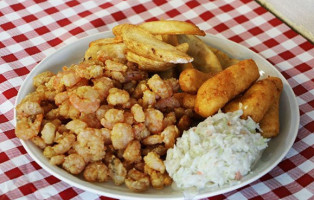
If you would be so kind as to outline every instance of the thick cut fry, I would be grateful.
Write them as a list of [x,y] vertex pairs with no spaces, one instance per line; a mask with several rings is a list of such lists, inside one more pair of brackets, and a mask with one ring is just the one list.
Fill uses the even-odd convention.
[[236,96],[242,92],[246,89],[255,81],[259,78],[259,73],[258,68],[255,62],[251,59],[241,61],[235,65],[231,66],[213,77],[207,80],[198,90],[195,104],[195,111],[203,117],[207,117],[212,115],[225,105],[228,101]]
[[[266,113],[263,118],[260,122],[260,127],[262,130],[261,136],[268,138],[277,136],[279,133],[280,126],[279,117],[279,106],[280,96],[283,86],[282,82],[280,81],[275,81],[277,90],[276,89],[274,101],[272,105],[271,105],[269,109]],[[271,77],[274,78],[276,77]]]
[[111,44],[122,43],[122,38],[120,37],[116,37],[114,38],[106,38],[100,39],[90,42],[89,47],[96,45],[102,45]]
[[124,43],[112,43],[114,44],[97,45],[93,45],[87,49],[87,50],[84,57],[86,61],[91,59],[95,60],[99,60],[104,61],[108,59],[114,59],[121,60],[121,61],[125,60],[125,51],[126,49]]
[[231,58],[225,53],[224,52],[210,46],[208,46],[211,50],[217,57],[223,69],[227,69],[226,68],[235,64],[239,62],[240,60],[232,58]]
[[178,34],[183,34],[196,35],[205,36],[205,32],[201,30],[195,25],[187,22],[171,20],[167,21],[166,20],[162,20],[160,21],[156,21],[146,22],[142,24],[138,25],[142,28],[152,33],[153,34],[167,35],[167,34],[171,35]]
[[215,75],[215,73],[205,73],[193,68],[190,68],[183,71],[182,71],[179,77],[179,84],[181,89],[185,92],[196,94],[198,90],[204,82]]
[[185,63],[192,62],[193,58],[182,52],[178,50],[173,46],[157,39],[151,34],[147,31],[141,28],[134,25],[125,24],[119,29],[122,34],[123,41],[128,49],[135,51],[139,55],[149,58],[153,60],[162,61],[172,63]]
[[175,46],[179,45],[179,43],[176,35],[161,35],[162,39],[162,41],[163,41],[171,45]]
[[130,51],[128,51],[126,55],[127,60],[138,64],[139,65],[139,69],[149,71],[164,71],[174,67],[174,64],[160,61],[153,60],[136,54]]
[[194,58],[193,65],[199,70],[203,72],[217,72],[222,71],[222,67],[217,57],[204,42],[197,37],[192,35],[178,35],[178,39],[180,43],[188,43],[189,45],[189,49],[187,53]]
[[267,111],[273,103],[275,98],[274,99],[277,89],[275,81],[282,81],[278,78],[272,77],[274,78],[268,78],[258,81],[247,90],[244,95],[230,102],[225,106],[224,111],[227,112],[232,112],[241,109],[243,110],[243,115],[240,117],[246,119],[250,117],[256,122],[260,122],[264,116]]
[[182,43],[178,45],[177,44],[176,49],[184,53],[188,53],[187,52],[189,48],[189,44],[187,43]]

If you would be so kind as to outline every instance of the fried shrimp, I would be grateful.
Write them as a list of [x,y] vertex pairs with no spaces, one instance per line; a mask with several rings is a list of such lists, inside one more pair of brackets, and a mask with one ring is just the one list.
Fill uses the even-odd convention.
[[86,180],[92,182],[104,182],[109,180],[109,170],[107,166],[103,163],[100,161],[96,161],[98,162],[93,162],[88,164],[85,169],[83,175],[85,179]]
[[162,112],[156,109],[150,108],[148,108],[145,112],[145,124],[149,130],[151,132],[155,134],[161,132],[163,128],[163,119],[164,117]]
[[111,140],[114,148],[117,149],[125,149],[128,144],[128,143],[134,139],[134,133],[131,125],[130,125],[126,123],[116,123],[113,127],[112,131],[111,132]]
[[134,140],[130,142],[129,143],[124,151],[123,156],[123,158],[127,161],[132,163],[141,161],[142,160],[141,153],[141,145],[139,141],[138,140]]
[[124,104],[128,102],[130,98],[130,96],[128,92],[124,90],[122,90],[115,88],[113,88],[109,90],[109,94],[107,98],[107,101],[109,105],[113,105]]
[[75,108],[81,112],[86,113],[86,114],[95,112],[99,107],[100,106],[100,102],[99,93],[94,89],[90,86],[82,86],[78,88],[77,89],[74,93],[72,93],[69,98],[69,99],[71,103]]
[[77,154],[70,154],[64,158],[64,161],[62,165],[63,168],[72,174],[78,174],[82,172],[84,170],[85,166],[86,165],[84,160],[83,157]]
[[17,119],[17,122],[15,132],[16,136],[21,139],[27,140],[32,138],[38,135],[43,118],[43,114],[36,114],[38,115],[27,117],[23,117],[19,119]]
[[148,85],[152,90],[154,92],[159,96],[162,98],[167,98],[171,96],[172,96],[173,92],[172,87],[160,78],[159,75],[155,74],[147,81]]
[[165,166],[162,160],[161,160],[159,155],[154,152],[150,152],[144,157],[145,165],[146,163],[149,167],[162,173],[164,173],[166,168],[165,167]]
[[109,175],[112,179],[116,185],[120,185],[124,183],[127,173],[127,171],[120,160],[114,156],[112,156],[110,160],[108,165],[109,169]]
[[141,172],[133,168],[134,169],[129,170],[128,175],[127,173],[127,178],[125,179],[125,183],[127,187],[131,190],[135,192],[140,192],[144,191],[148,189],[150,185],[150,181],[149,176],[144,173]]

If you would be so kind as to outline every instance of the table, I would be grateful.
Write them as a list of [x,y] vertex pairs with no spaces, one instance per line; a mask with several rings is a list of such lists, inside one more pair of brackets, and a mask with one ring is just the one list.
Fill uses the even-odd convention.
[[300,125],[297,138],[289,152],[280,164],[260,179],[240,189],[210,198],[211,199],[309,199],[314,197],[314,160],[313,155],[314,133],[314,69],[314,46],[253,0],[187,1],[176,0],[172,1],[159,0],[149,1],[93,1],[73,0],[69,1],[21,0],[1,0],[0,8],[0,103],[0,199],[48,199],[110,199],[73,187],[49,174],[38,165],[27,153],[14,133],[13,116],[14,102],[20,86],[27,75],[42,59],[66,45],[82,37],[96,33],[111,30],[115,25],[123,23],[140,23],[144,21],[163,19],[173,19],[193,22],[208,33],[229,39],[243,45],[260,54],[274,65],[286,78],[296,95],[300,111]]

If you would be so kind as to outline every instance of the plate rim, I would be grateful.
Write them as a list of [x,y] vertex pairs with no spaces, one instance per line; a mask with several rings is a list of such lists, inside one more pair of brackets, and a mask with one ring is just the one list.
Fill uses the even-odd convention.
[[[252,54],[253,54],[273,68],[286,87],[292,98],[289,98],[289,105],[294,109],[290,112],[296,111],[297,114],[295,116],[296,125],[293,130],[289,131],[294,133],[292,140],[290,140],[288,146],[278,159],[274,162],[266,169],[252,178],[235,185],[215,191],[213,191],[197,195],[196,198],[204,198],[226,193],[242,187],[254,182],[255,181],[271,171],[274,168],[281,162],[293,145],[298,133],[300,122],[299,107],[296,98],[296,96],[288,82],[285,78],[275,66],[270,63],[267,59],[243,45],[222,37],[208,33],[203,38],[209,37],[231,43],[239,48],[243,48]],[[65,182],[70,185],[92,193],[106,196],[114,198],[120,198],[137,199],[141,198],[146,199],[183,199],[182,193],[181,196],[177,195],[172,197],[163,197],[151,196],[151,194],[139,193],[131,193],[135,195],[127,196],[122,194],[114,193],[110,193],[89,187],[63,177],[58,173],[48,168],[45,163],[42,163],[32,151],[29,147],[26,140],[19,139],[26,151],[34,161],[50,174]],[[33,74],[35,69],[47,62],[50,58],[58,52],[63,51],[81,40],[92,38],[102,35],[104,35],[104,39],[106,37],[114,36],[111,31],[106,31],[84,36],[86,37],[79,38],[53,51],[37,64],[29,73],[21,85],[15,100],[14,109],[14,120],[13,118],[14,127],[16,127],[16,109],[17,104],[21,99],[20,95],[20,91],[25,85]],[[179,190],[177,194],[181,193]]]

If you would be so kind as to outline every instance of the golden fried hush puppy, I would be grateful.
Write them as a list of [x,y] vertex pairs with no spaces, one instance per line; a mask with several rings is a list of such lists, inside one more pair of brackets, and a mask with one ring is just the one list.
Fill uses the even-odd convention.
[[263,118],[260,122],[260,127],[262,130],[261,135],[262,133],[262,136],[267,138],[274,137],[278,135],[280,126],[279,119],[279,106],[280,96],[283,86],[283,85],[280,79],[278,78],[274,77],[270,77],[270,79],[279,79],[278,81],[275,81],[277,88],[275,95],[273,104],[271,105],[269,109],[265,114]]
[[224,112],[232,112],[241,109],[243,110],[242,118],[246,119],[250,116],[255,122],[260,122],[272,104],[273,104],[276,91],[277,91],[276,82],[281,82],[280,78],[272,77],[258,81],[247,90],[242,97],[236,99],[228,103],[224,108]]
[[256,64],[252,59],[247,59],[249,60],[244,60],[228,68],[209,79],[200,87],[197,93],[194,110],[203,117],[207,117],[212,115],[218,111],[221,108],[230,100],[245,90],[254,82],[259,78],[259,73],[258,68]]

